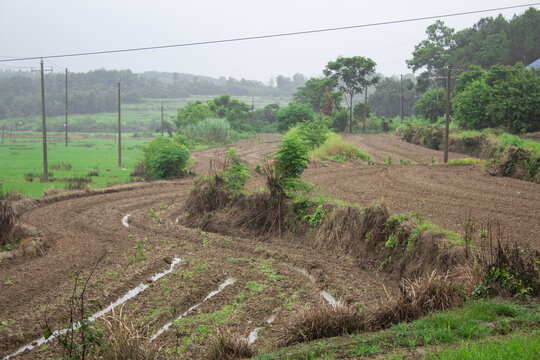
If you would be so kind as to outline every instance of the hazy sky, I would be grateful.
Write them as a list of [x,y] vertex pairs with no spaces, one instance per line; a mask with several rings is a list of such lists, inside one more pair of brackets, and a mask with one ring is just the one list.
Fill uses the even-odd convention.
[[[11,57],[27,57],[186,43],[364,24],[533,3],[535,1],[485,0],[422,1],[418,0],[399,1],[295,0],[175,0],[46,0],[0,0],[0,59]],[[288,37],[118,54],[50,59],[55,66],[77,72],[102,68],[111,69],[130,69],[137,73],[152,70],[261,80],[265,82],[278,75],[291,76],[297,72],[309,76],[320,76],[325,65],[339,56],[363,56],[372,58],[377,64],[377,71],[387,75],[395,75],[409,72],[404,61],[410,58],[415,45],[425,38],[425,28],[436,20],[426,20],[417,22]],[[447,25],[457,30],[474,25],[481,17],[496,16],[498,12],[483,13],[442,19]],[[16,69],[24,67],[39,67],[39,60],[0,63],[0,69]],[[524,12],[526,7],[501,11],[507,19]]]

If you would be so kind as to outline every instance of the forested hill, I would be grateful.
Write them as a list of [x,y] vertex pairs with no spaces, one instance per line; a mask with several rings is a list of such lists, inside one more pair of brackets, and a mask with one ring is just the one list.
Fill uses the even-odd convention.
[[[214,95],[229,94],[233,96],[269,96],[290,97],[306,80],[303,75],[297,74],[290,78],[279,75],[275,80],[275,84],[267,85],[259,81],[221,77],[217,79],[209,77],[178,73],[147,72],[142,74],[136,74],[129,70],[113,71],[101,69],[84,73],[68,73],[68,93],[69,113],[74,114],[88,114],[115,111],[117,107],[117,83],[121,80],[122,103],[139,103],[144,98],[181,98],[193,95]],[[41,111],[40,73],[24,72],[0,71],[0,119],[38,115]],[[45,74],[46,104],[47,114],[51,116],[62,115],[65,111],[65,73],[55,72]]]

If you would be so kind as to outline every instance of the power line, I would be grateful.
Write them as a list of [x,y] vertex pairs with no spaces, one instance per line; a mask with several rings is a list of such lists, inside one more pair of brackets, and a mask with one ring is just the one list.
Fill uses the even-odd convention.
[[463,12],[440,15],[404,19],[374,23],[311,30],[283,33],[254,36],[195,42],[167,45],[154,46],[135,48],[120,49],[100,51],[62,54],[43,56],[25,57],[6,59],[0,59],[0,62],[20,61],[68,57],[72,57],[118,53],[153,50],[182,47],[186,47],[225,43],[245,41],[275,38],[294,36],[318,33],[338,31],[396,24],[443,18],[453,17],[480,13],[505,10],[540,5],[540,2],[503,7]]

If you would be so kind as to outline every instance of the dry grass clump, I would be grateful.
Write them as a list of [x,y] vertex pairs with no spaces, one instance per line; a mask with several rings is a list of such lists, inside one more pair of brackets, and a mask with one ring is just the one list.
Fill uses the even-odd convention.
[[4,195],[0,192],[0,247],[6,245],[11,239],[15,225],[16,215],[10,199]]
[[448,275],[440,275],[437,271],[433,271],[429,276],[423,279],[417,279],[413,281],[405,280],[401,287],[401,293],[399,297],[388,302],[382,305],[370,315],[369,324],[370,330],[375,331],[387,328],[392,324],[411,321],[416,319],[430,312],[442,311],[463,305],[463,298],[458,292],[455,285],[448,280]]
[[456,289],[455,285],[448,281],[448,276],[433,271],[427,278],[412,281],[406,280],[402,283],[400,296],[393,298],[371,311],[360,311],[342,304],[335,307],[323,302],[317,307],[300,309],[281,330],[280,342],[286,346],[296,343],[310,341],[317,339],[338,336],[361,331],[377,331],[388,328],[393,324],[415,320],[430,312],[446,310],[463,305],[463,299]]
[[251,345],[248,342],[248,340],[230,332],[230,330],[221,328],[217,330],[217,334],[211,337],[211,345],[206,355],[207,360],[221,360],[245,358],[250,358],[254,356],[255,352]]
[[148,342],[148,338],[141,333],[131,322],[128,322],[123,314],[123,305],[117,314],[113,309],[110,315],[103,318],[102,322],[104,327],[105,335],[105,342],[107,346],[107,351],[102,355],[102,359],[109,360],[118,360],[129,359],[144,360],[157,359],[159,350]]
[[367,326],[365,315],[366,314],[355,309],[340,303],[334,307],[325,302],[321,302],[318,306],[312,308],[306,307],[302,308],[297,312],[293,316],[289,321],[282,329],[283,334],[280,337],[280,342],[285,346],[301,342],[305,342],[323,338],[338,336],[345,334],[366,330]]

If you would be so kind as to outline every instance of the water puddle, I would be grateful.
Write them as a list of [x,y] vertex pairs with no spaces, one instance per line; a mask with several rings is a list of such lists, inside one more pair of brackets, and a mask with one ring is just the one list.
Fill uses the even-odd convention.
[[335,309],[340,303],[330,294],[326,291],[321,291],[320,293],[323,298]]
[[[117,306],[122,304],[139,294],[148,288],[149,284],[140,283],[137,287],[127,292],[124,296],[121,297],[107,307],[95,313],[88,318],[89,321],[93,321],[107,313]],[[70,328],[55,331],[50,337],[46,339],[43,337],[19,349],[15,352],[9,355],[7,355],[2,359],[6,360],[13,356],[23,353],[27,350],[31,350],[48,342],[56,338],[56,336],[65,334]],[[155,282],[164,276],[172,272],[174,268],[181,260],[180,258],[174,258],[171,263],[169,269],[155,275],[151,278],[151,282]],[[80,328],[80,323],[75,323],[72,329],[76,330]]]
[[205,302],[222,291],[226,287],[234,283],[236,281],[232,278],[227,278],[223,283],[219,285],[218,289],[211,292],[199,303],[192,306],[182,314],[176,319],[166,324],[158,331],[151,337],[150,341],[154,340],[171,327],[174,322],[177,321],[185,316]]
[[[256,328],[249,334],[247,339],[245,339],[250,345],[254,343],[257,339],[258,338],[258,334],[263,327],[262,326]],[[276,311],[274,311],[270,318],[266,320],[267,325],[268,324],[272,324],[275,320],[276,319],[279,312],[277,309]]]
[[122,219],[122,224],[127,228],[129,228],[130,227],[128,221],[128,220],[131,215],[132,214],[126,214]]

